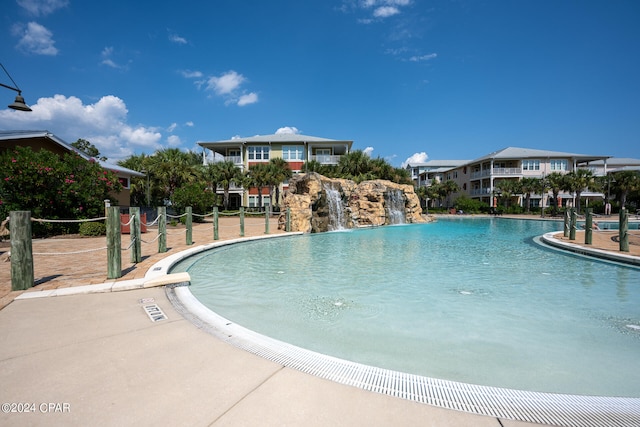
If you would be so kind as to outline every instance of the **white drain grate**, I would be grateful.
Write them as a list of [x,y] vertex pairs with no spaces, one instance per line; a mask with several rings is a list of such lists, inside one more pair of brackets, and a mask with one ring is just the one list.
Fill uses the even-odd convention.
[[167,320],[168,318],[165,314],[159,307],[157,304],[151,304],[147,305],[144,305],[143,308],[146,313],[152,322],[156,322],[164,320]]

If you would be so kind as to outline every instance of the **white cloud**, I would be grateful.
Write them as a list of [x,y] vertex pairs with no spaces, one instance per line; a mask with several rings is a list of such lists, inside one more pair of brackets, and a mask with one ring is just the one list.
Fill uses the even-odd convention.
[[293,127],[285,126],[286,127],[282,127],[276,130],[275,134],[300,134],[300,132],[298,128],[297,127]]
[[243,106],[252,104],[258,102],[258,96],[257,94],[252,92],[253,93],[246,94],[239,97],[237,104],[239,106]]
[[242,83],[246,80],[244,76],[232,70],[225,73],[220,76],[214,76],[209,78],[208,82],[207,89],[213,90],[216,94],[221,95],[225,95],[230,94],[239,88]]
[[179,136],[175,135],[171,135],[167,137],[167,141],[169,145],[170,146],[175,147],[179,147],[182,143],[182,142]]
[[404,161],[401,166],[403,168],[410,164],[420,163],[424,163],[428,160],[428,156],[426,152],[421,152],[419,153],[415,153]]
[[[154,152],[161,147],[160,142],[163,136],[157,129],[140,125],[130,125],[127,121],[128,110],[123,100],[112,95],[104,96],[94,104],[84,104],[79,98],[72,96],[56,95],[51,98],[40,98],[35,105],[30,105],[33,111],[27,114],[18,111],[8,110],[0,110],[0,129],[47,129],[70,144],[80,138],[88,140],[98,148],[102,155],[108,157],[111,163],[127,157],[139,151]],[[176,142],[174,137],[170,142]]]
[[174,33],[170,33],[169,36],[169,40],[175,43],[180,44],[186,44],[188,43],[186,39]]
[[363,151],[363,153],[369,157],[371,157],[374,150],[374,148],[369,146],[370,147],[366,147]]
[[429,60],[434,59],[438,56],[437,55],[436,53],[432,53],[430,54],[423,55],[417,56],[413,56],[409,58],[409,61],[414,62],[428,61]]
[[194,126],[194,122],[193,121],[189,121],[185,123],[185,126],[189,127],[193,127]]
[[183,70],[182,69],[181,74],[186,78],[201,78],[203,77],[203,73],[199,71]]
[[31,14],[35,16],[44,16],[49,14],[60,8],[66,7],[69,3],[68,0],[17,0],[18,5],[26,10]]
[[29,22],[26,27],[23,25],[19,24],[13,27],[13,34],[20,37],[20,39],[16,47],[21,50],[28,53],[40,55],[54,56],[58,54],[58,49],[54,46],[55,42],[52,38],[52,33],[45,27],[35,22]]
[[114,48],[112,47],[106,47],[102,50],[101,55],[103,59],[100,63],[116,69],[125,69],[126,67],[119,64],[112,60],[111,57],[114,53]]
[[177,127],[178,126],[177,123],[172,123],[167,129],[168,132],[173,132]]
[[376,8],[373,13],[374,17],[379,18],[386,18],[400,13],[399,9],[395,7],[391,6],[381,6],[383,7]]

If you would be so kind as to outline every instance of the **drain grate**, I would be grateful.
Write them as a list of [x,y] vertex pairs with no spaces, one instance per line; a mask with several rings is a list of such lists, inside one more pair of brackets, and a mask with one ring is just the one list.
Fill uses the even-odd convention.
[[151,304],[143,306],[143,308],[148,316],[152,322],[156,322],[169,319],[166,315],[160,308],[157,304]]

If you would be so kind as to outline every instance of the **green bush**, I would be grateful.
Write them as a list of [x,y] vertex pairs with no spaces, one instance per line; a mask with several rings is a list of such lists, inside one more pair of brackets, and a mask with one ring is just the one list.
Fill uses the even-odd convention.
[[106,235],[106,225],[101,222],[84,222],[80,223],[79,230],[79,234],[86,236],[99,236]]
[[[172,205],[180,214],[184,213],[186,208],[187,207],[192,206],[192,214],[205,215],[211,213],[214,205],[217,203],[218,196],[206,188],[206,184],[190,183],[177,188],[174,192],[171,199]],[[203,220],[201,216],[197,216],[193,215],[192,222],[202,222]]]
[[457,210],[461,210],[465,213],[472,214],[484,213],[488,212],[489,205],[476,199],[472,199],[465,195],[461,195],[455,202],[455,206]]

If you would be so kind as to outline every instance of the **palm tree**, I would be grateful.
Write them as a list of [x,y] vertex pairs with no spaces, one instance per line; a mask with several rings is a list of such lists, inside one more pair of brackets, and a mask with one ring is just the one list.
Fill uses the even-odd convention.
[[241,169],[232,161],[225,161],[213,163],[212,174],[213,178],[217,184],[223,186],[223,209],[228,211],[229,203],[229,196],[230,186],[233,184],[241,184],[243,175]]
[[449,198],[451,194],[460,191],[460,189],[456,182],[452,180],[448,180],[441,184],[442,187],[440,191],[445,196],[447,200],[447,207],[448,209],[450,205],[450,201]]
[[636,171],[628,170],[613,173],[614,179],[614,190],[618,195],[620,202],[620,208],[624,208],[625,206],[628,194],[633,191],[640,190],[640,172]]
[[154,176],[164,188],[163,198],[170,199],[176,189],[184,184],[196,181],[197,175],[197,168],[200,164],[200,158],[192,153],[184,152],[177,148],[168,148],[157,151],[152,157],[152,161],[149,167],[153,169]]
[[575,171],[570,172],[564,176],[564,190],[575,193],[576,197],[576,204],[577,212],[580,212],[581,208],[581,203],[580,199],[581,193],[594,184],[595,178],[592,171],[587,169],[578,169]]
[[270,174],[269,167],[267,163],[254,163],[249,168],[248,175],[251,180],[251,186],[257,187],[258,191],[258,207],[262,209],[262,191],[265,186],[268,186],[271,181],[269,175]]
[[276,206],[279,206],[280,196],[280,184],[292,177],[293,173],[288,163],[284,159],[280,158],[272,158],[269,162],[270,175],[273,179],[272,183],[275,190],[275,202]]
[[545,212],[544,211],[545,207],[544,202],[544,196],[549,190],[549,184],[546,177],[538,179],[533,178],[535,180],[533,188],[533,192],[541,195],[540,203],[541,213],[541,217],[544,217]]
[[369,156],[365,154],[362,150],[354,150],[348,154],[341,156],[337,167],[338,171],[342,177],[352,179],[355,181],[361,181],[360,177],[370,171],[370,164],[371,160]]
[[539,184],[540,179],[531,177],[525,177],[520,181],[520,185],[522,193],[525,197],[526,213],[530,213],[530,201],[532,193],[536,193],[539,188],[538,182]]
[[505,208],[508,208],[511,200],[514,195],[521,193],[520,182],[516,180],[510,179],[504,179],[496,182],[496,188],[500,190],[501,195],[505,200]]
[[559,194],[563,187],[564,175],[558,172],[554,172],[546,176],[546,181],[548,188],[552,191],[552,195],[555,202],[552,210],[553,214],[556,214],[558,210],[558,206]]

